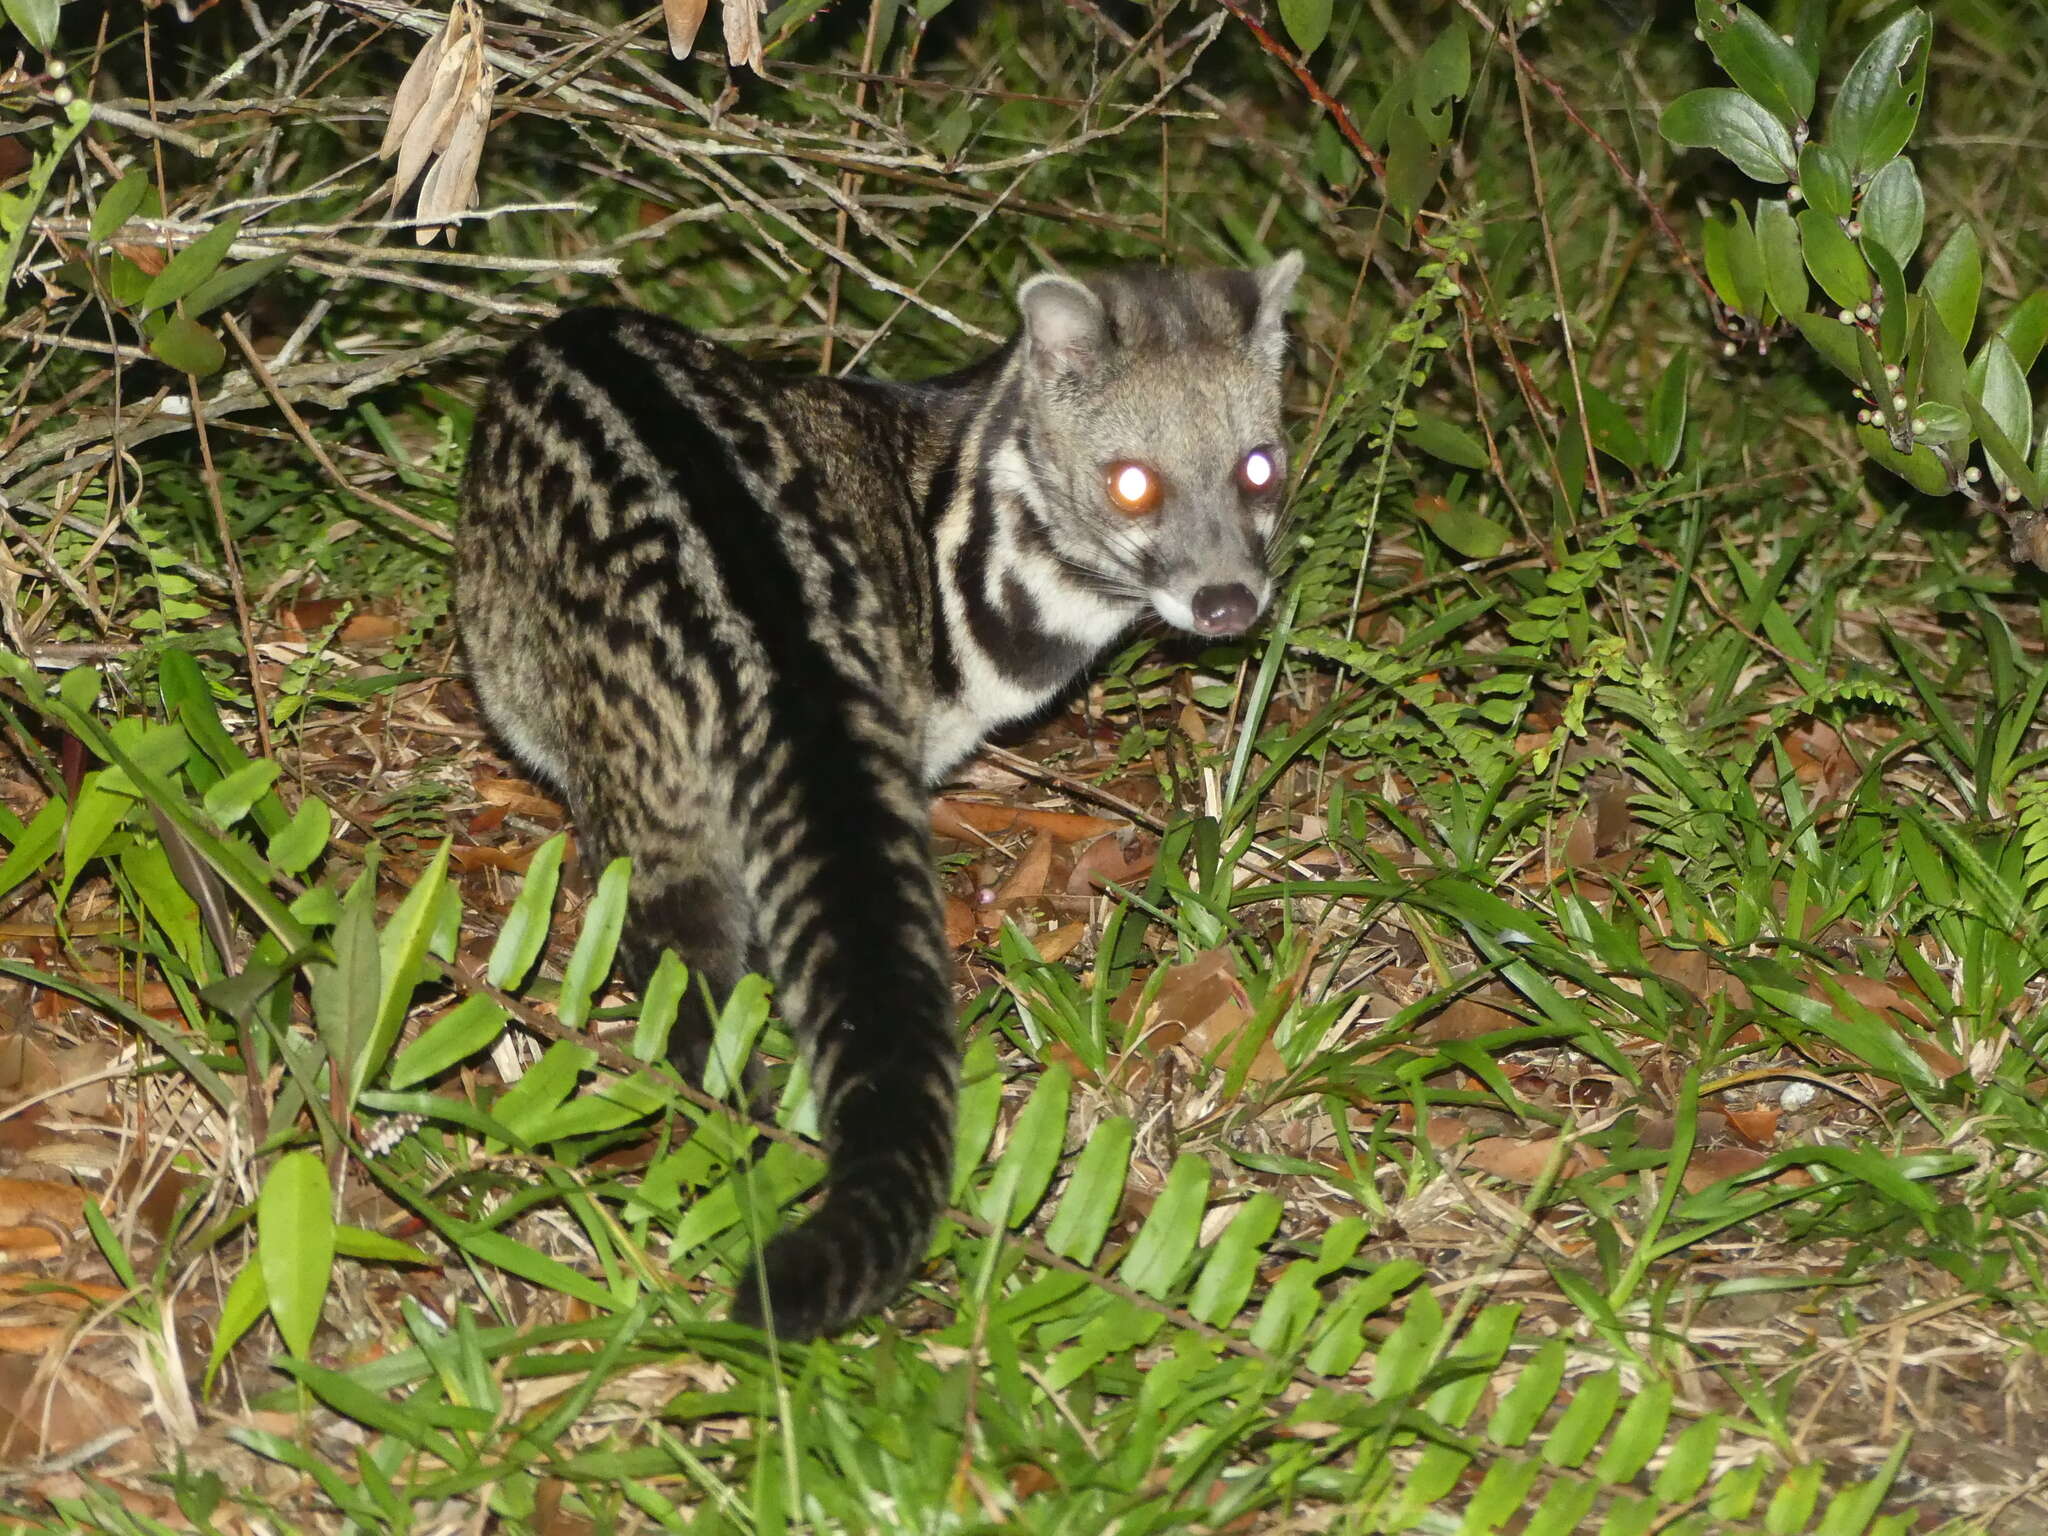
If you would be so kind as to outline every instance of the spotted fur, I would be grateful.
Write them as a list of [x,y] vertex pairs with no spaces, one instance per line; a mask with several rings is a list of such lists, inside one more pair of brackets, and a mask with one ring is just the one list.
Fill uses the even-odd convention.
[[[780,1011],[812,1058],[829,1165],[824,1195],[806,1221],[768,1244],[734,1314],[796,1338],[835,1331],[893,1299],[922,1258],[950,1188],[958,1050],[939,897],[929,858],[927,790],[999,726],[1037,714],[1147,611],[1198,633],[1240,633],[1270,598],[1265,552],[1280,517],[1282,315],[1301,263],[1292,255],[1256,272],[1118,271],[1079,281],[1047,274],[1023,285],[1018,338],[969,370],[919,384],[784,375],[652,315],[594,308],[563,315],[512,352],[480,412],[462,493],[456,601],[469,667],[487,714],[514,754],[564,791],[589,855],[631,855],[635,873],[622,964],[636,983],[670,947],[717,998],[750,968],[775,978]],[[677,1064],[700,1066],[709,1017],[701,997],[677,1028]],[[1158,494],[1141,516],[1117,507],[1104,476],[1135,462],[1149,475],[1120,482]]]

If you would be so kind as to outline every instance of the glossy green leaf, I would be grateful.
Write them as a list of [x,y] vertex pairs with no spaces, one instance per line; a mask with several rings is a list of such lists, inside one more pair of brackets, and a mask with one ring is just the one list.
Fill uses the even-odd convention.
[[1839,219],[1849,219],[1853,210],[1853,186],[1848,168],[1837,154],[1825,144],[1815,141],[1804,146],[1799,157],[1799,185],[1805,201],[1811,208]]
[[1604,391],[1589,383],[1582,383],[1580,392],[1593,445],[1598,451],[1630,468],[1640,467],[1645,461],[1646,455],[1641,437],[1621,406]]
[[745,1098],[745,1072],[758,1038],[767,1021],[769,1010],[769,985],[762,976],[751,974],[742,977],[723,1001],[713,1025],[713,1038],[704,1076],[704,1090],[715,1098],[738,1103]]
[[530,860],[518,895],[501,928],[487,964],[486,978],[493,987],[516,990],[525,981],[548,938],[566,840],[565,834],[557,834],[543,843]]
[[1525,1445],[1565,1382],[1565,1340],[1547,1338],[1531,1357],[1487,1421],[1487,1438],[1509,1448]]
[[221,269],[196,287],[184,300],[183,311],[188,317],[197,318],[229,302],[265,280],[288,264],[291,259],[289,253],[277,253]]
[[2030,373],[2048,337],[2048,289],[2036,289],[2009,313],[1995,333],[2006,345],[2022,375]]
[[62,800],[51,798],[29,821],[9,848],[6,858],[0,861],[0,895],[5,895],[36,875],[63,840],[69,808]]
[[1117,1274],[1128,1286],[1159,1299],[1165,1299],[1199,1241],[1201,1222],[1208,1200],[1210,1172],[1206,1159],[1189,1152],[1178,1158]]
[[1750,318],[1760,318],[1765,303],[1764,272],[1759,246],[1744,211],[1739,206],[1731,208],[1728,222],[1708,218],[1702,226],[1703,253],[1709,281],[1726,304],[1737,313]]
[[295,876],[303,872],[326,850],[332,834],[332,813],[326,802],[315,795],[307,794],[289,822],[271,837],[267,850],[269,860],[282,874]]
[[1428,454],[1455,466],[1481,471],[1488,470],[1491,462],[1486,446],[1477,436],[1439,415],[1417,410],[1414,422],[1404,430],[1404,436]]
[[1916,445],[1910,454],[1900,452],[1881,428],[1864,425],[1856,428],[1857,440],[1871,458],[1892,473],[1906,480],[1923,494],[1931,496],[1946,495],[1950,488],[1948,473],[1926,444]]
[[1498,553],[1508,542],[1511,533],[1506,527],[1464,506],[1432,498],[1418,498],[1418,514],[1427,527],[1457,554],[1466,559],[1487,559]]
[[557,1015],[567,1029],[580,1029],[588,1018],[593,996],[609,975],[626,914],[631,861],[620,858],[612,860],[600,877],[597,891],[585,911],[583,926],[562,978]]
[[220,780],[204,793],[203,806],[209,817],[223,830],[231,828],[247,816],[256,800],[268,791],[279,775],[281,765],[273,759],[259,759],[248,763]]
[[669,1050],[670,1038],[689,979],[688,967],[670,951],[664,950],[643,990],[634,1033],[626,1050],[638,1060],[652,1062],[664,1056]]
[[1807,310],[1809,287],[1797,227],[1785,201],[1763,199],[1756,207],[1755,231],[1761,266],[1762,286],[1770,302],[1783,317],[1794,320]]
[[1446,102],[1464,97],[1470,87],[1471,77],[1469,43],[1463,26],[1455,20],[1440,32],[1425,51],[1415,70],[1412,97],[1413,106],[1419,114],[1428,114]]
[[55,48],[60,0],[0,0],[0,10],[19,30],[30,46],[40,53],[49,54]]
[[432,1257],[413,1245],[389,1237],[373,1230],[342,1224],[335,1228],[335,1247],[338,1255],[368,1262],[431,1265],[435,1262]]
[[1859,361],[1855,326],[1843,324],[1835,316],[1817,314],[1809,311],[1790,318],[1817,353],[1846,377],[1860,385],[1864,382],[1863,372]]
[[257,1256],[274,1321],[290,1352],[301,1357],[308,1355],[330,1281],[335,1248],[335,1228],[329,1179],[325,1162],[314,1153],[302,1151],[281,1155],[266,1178],[257,1203]]
[[241,219],[227,219],[172,256],[151,281],[141,298],[140,307],[146,311],[168,307],[214,275],[241,230]]
[[375,1026],[360,1055],[348,1063],[350,1105],[375,1076],[388,1057],[402,1027],[444,907],[444,901],[452,896],[445,877],[453,838],[444,838],[426,867],[379,934],[380,987]]
[[99,855],[109,838],[135,807],[135,800],[107,786],[105,770],[87,773],[80,783],[64,839],[63,875],[54,895],[60,909],[86,866]]
[[329,939],[333,962],[316,962],[307,967],[315,1029],[336,1071],[348,1074],[351,1065],[362,1057],[375,1030],[379,995],[384,981],[375,923],[375,875],[369,871],[355,881],[343,902],[340,917]]
[[452,1227],[444,1233],[459,1249],[475,1258],[543,1288],[577,1298],[609,1314],[615,1307],[615,1300],[607,1289],[578,1271],[498,1231],[475,1227]]
[[1723,154],[1753,179],[1772,185],[1791,180],[1796,162],[1794,146],[1787,128],[1763,106],[1741,91],[1715,88],[1692,91],[1676,99],[1664,111],[1659,126],[1664,138],[1679,146],[1712,148]]
[[219,371],[225,361],[225,348],[216,335],[203,325],[184,315],[173,315],[152,338],[149,347],[151,354],[170,367],[195,378],[206,378]]
[[[2032,403],[2024,377],[2003,341],[1994,337],[1981,352],[1972,371],[1985,410],[2001,431],[2022,453],[2032,441]],[[1995,458],[1991,466],[1994,479],[2003,489],[2011,484]]]
[[244,1264],[231,1283],[222,1302],[201,1386],[202,1393],[209,1393],[215,1374],[231,1349],[264,1314],[268,1308],[268,1297],[261,1265],[253,1260]]
[[409,1404],[403,1407],[379,1393],[371,1391],[349,1376],[302,1360],[282,1360],[278,1365],[330,1408],[350,1420],[451,1464],[461,1455],[449,1441],[437,1431],[423,1413]]
[[1256,1281],[1267,1244],[1277,1229],[1284,1208],[1278,1198],[1262,1190],[1245,1201],[1211,1249],[1188,1301],[1189,1312],[1213,1326],[1226,1326],[1244,1306]]
[[1916,351],[1920,367],[1920,388],[1922,396],[1967,411],[1975,393],[1960,347],[1936,307],[1924,303],[1917,306],[1919,316]]
[[1055,1065],[1046,1067],[1013,1124],[994,1175],[978,1204],[978,1214],[994,1224],[1019,1227],[1037,1207],[1057,1170],[1063,1146],[1072,1079],[1065,1070]]
[[[1652,1490],[1657,1499],[1669,1504],[1681,1504],[1696,1497],[1713,1473],[1722,1424],[1719,1416],[1710,1414],[1685,1428],[1673,1441],[1664,1463],[1658,1472]],[[1732,1512],[1738,1517],[1747,1513],[1747,1504],[1740,1510]]]
[[1886,248],[1902,269],[1918,250],[1924,228],[1925,202],[1920,180],[1910,159],[1902,155],[1884,164],[1864,189],[1858,211],[1864,241],[1875,241]]
[[1688,349],[1680,347],[1666,364],[1649,404],[1645,450],[1650,463],[1659,470],[1668,472],[1675,463],[1683,445],[1688,409],[1691,355]]
[[88,230],[88,242],[96,247],[121,228],[140,208],[151,187],[149,171],[138,167],[129,171],[103,195],[95,209]]
[[1905,281],[1898,264],[1884,245],[1865,239],[1859,248],[1862,257],[1876,280],[1877,304],[1876,342],[1880,356],[1886,363],[1901,364],[1905,361],[1908,321],[1911,307]]
[[1403,219],[1413,219],[1436,182],[1442,159],[1442,152],[1423,124],[1409,112],[1395,112],[1388,121],[1389,145],[1385,161],[1384,190],[1387,201]]
[[1783,38],[1744,4],[1735,4],[1732,14],[1717,0],[1696,0],[1695,11],[1698,27],[1718,63],[1742,91],[1759,102],[1790,129],[1807,120],[1813,111],[1816,74]]
[[1933,306],[1958,346],[1967,346],[1974,327],[1982,279],[1981,256],[1973,226],[1965,223],[1959,225],[1922,277],[1921,292]]
[[1871,294],[1871,273],[1860,252],[1835,219],[1810,207],[1797,217],[1802,253],[1807,269],[1830,299],[1841,308],[1853,310],[1869,301]]
[[1577,1468],[1589,1455],[1606,1430],[1619,1403],[1621,1383],[1618,1370],[1611,1369],[1580,1381],[1541,1449],[1544,1459],[1557,1467]]
[[546,1139],[546,1120],[576,1089],[580,1077],[596,1063],[592,1049],[574,1041],[559,1040],[549,1043],[540,1060],[532,1065],[490,1105],[491,1115],[524,1145],[533,1146]]
[[1935,400],[1926,400],[1914,408],[1914,432],[1917,439],[1931,445],[1946,445],[1966,440],[1973,435],[1967,412]]
[[386,1086],[393,1090],[403,1089],[432,1077],[494,1043],[504,1029],[507,1016],[503,1007],[485,995],[472,995],[443,1014],[398,1053],[387,1076]]
[[1327,37],[1332,19],[1332,0],[1280,0],[1279,8],[1282,22],[1289,37],[1304,56],[1313,53]]
[[1611,1486],[1632,1482],[1662,1447],[1663,1438],[1671,1413],[1674,1391],[1669,1380],[1653,1380],[1643,1383],[1633,1395],[1614,1428],[1593,1475]]
[[1869,177],[1904,148],[1916,123],[1924,95],[1931,26],[1926,12],[1914,7],[1903,12],[1867,44],[1842,81],[1829,110],[1827,136],[1858,180]]

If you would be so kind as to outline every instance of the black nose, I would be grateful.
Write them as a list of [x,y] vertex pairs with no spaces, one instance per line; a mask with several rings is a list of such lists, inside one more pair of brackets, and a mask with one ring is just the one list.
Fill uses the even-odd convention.
[[1190,603],[1196,630],[1205,635],[1234,636],[1247,631],[1258,615],[1258,602],[1251,590],[1241,583],[1206,585],[1196,591]]

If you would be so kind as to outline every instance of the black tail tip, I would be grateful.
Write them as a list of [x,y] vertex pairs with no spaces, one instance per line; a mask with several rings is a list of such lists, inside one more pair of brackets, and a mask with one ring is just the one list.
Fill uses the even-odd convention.
[[801,1342],[838,1333],[895,1301],[915,1272],[929,1237],[929,1223],[907,1219],[894,1233],[871,1223],[865,1231],[844,1219],[853,1213],[829,1204],[801,1226],[774,1237],[742,1271],[731,1314],[733,1320],[763,1329],[786,1341]]

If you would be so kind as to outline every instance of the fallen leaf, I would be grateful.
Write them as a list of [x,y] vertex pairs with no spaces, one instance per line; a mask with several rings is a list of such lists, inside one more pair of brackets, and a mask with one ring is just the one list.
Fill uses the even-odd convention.
[[988,836],[1020,830],[1048,834],[1058,842],[1080,842],[1117,829],[1119,823],[1080,813],[1017,807],[944,797],[933,803],[932,820],[934,834],[957,841],[979,844]]
[[1042,896],[1050,872],[1053,840],[1049,833],[1041,831],[996,889],[991,905],[999,912],[1014,912],[1034,906]]
[[708,7],[708,0],[663,0],[663,11],[669,47],[673,58],[681,60],[688,58]]
[[1076,921],[1064,925],[1034,939],[1033,945],[1041,960],[1052,963],[1063,959],[1075,949],[1086,935],[1086,923]]
[[39,1220],[50,1222],[69,1230],[82,1221],[84,1194],[78,1187],[41,1180],[0,1178],[0,1225],[19,1226]]
[[1131,887],[1150,874],[1157,861],[1157,842],[1142,838],[1128,850],[1121,848],[1117,839],[1105,837],[1083,850],[1077,858],[1066,882],[1066,892],[1071,895],[1087,895],[1111,886]]
[[978,932],[979,924],[975,907],[956,894],[947,893],[944,914],[946,938],[949,948],[959,949],[972,942]]
[[529,782],[515,778],[478,775],[473,780],[473,789],[487,804],[503,806],[509,813],[560,820],[566,816],[566,809],[558,803],[544,796]]
[[402,633],[405,626],[399,619],[376,613],[357,613],[344,625],[338,638],[342,644],[357,645],[378,644],[389,640]]

